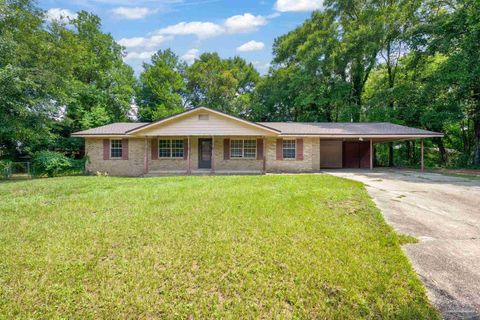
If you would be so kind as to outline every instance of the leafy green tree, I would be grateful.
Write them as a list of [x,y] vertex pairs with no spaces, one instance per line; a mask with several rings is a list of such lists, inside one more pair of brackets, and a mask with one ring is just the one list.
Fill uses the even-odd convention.
[[139,107],[139,118],[143,121],[153,121],[179,112],[183,110],[183,100],[182,96],[185,92],[184,72],[186,65],[169,49],[163,51],[161,50],[154,54],[149,64],[145,63],[143,66],[144,70],[140,76],[140,81],[137,97],[137,103]]
[[42,28],[43,20],[43,13],[35,7],[31,1],[23,0],[10,0],[0,2],[0,156],[13,157],[18,154],[24,154],[29,152],[37,146],[53,140],[50,131],[51,115],[54,111],[52,100],[57,77],[51,70],[48,58],[50,47],[48,43],[48,33]]
[[251,99],[257,83],[260,77],[258,73],[251,64],[246,63],[242,58],[236,57],[229,59],[221,59],[217,53],[204,53],[190,66],[186,69],[187,89],[187,99],[189,106],[205,106],[222,111],[238,115],[245,115],[249,113],[251,108]]
[[443,54],[446,58],[438,69],[436,78],[440,93],[452,97],[461,108],[463,112],[473,124],[475,145],[472,157],[472,164],[480,166],[480,32],[480,2],[476,0],[458,0],[446,2],[428,1],[425,7],[425,22],[420,29],[417,42],[419,51],[426,47],[426,54]]

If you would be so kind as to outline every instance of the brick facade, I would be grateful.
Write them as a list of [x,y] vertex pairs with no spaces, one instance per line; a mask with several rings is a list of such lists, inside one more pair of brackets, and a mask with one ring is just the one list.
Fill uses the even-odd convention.
[[[95,138],[85,138],[85,147],[88,158],[86,167],[87,171],[94,174],[97,172],[106,172],[110,175],[117,176],[140,176],[144,174],[145,167],[144,162],[145,139],[135,138],[129,138],[128,149],[128,160],[103,160],[103,139]],[[276,146],[277,138],[271,137],[265,139],[266,143],[265,147],[266,167],[266,172],[290,172],[294,173],[301,172],[315,172],[320,170],[320,142],[319,138],[315,138],[303,137],[303,160],[277,160],[276,153]],[[224,159],[224,137],[215,137],[213,142],[214,146],[214,170],[218,173],[228,173],[242,172],[263,173],[263,160],[251,159]],[[188,160],[180,159],[163,159],[153,160],[151,156],[151,141],[149,138],[146,143],[147,147],[148,173],[175,173],[179,174],[186,173],[188,169]],[[198,137],[190,137],[191,148],[190,157],[191,169],[194,174],[198,167]],[[234,140],[237,137],[227,137]],[[186,137],[178,137],[182,139]]]

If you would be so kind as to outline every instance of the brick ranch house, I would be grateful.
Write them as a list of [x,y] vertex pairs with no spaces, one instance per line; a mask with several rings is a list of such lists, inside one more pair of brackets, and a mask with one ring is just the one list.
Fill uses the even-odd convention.
[[120,176],[132,176],[174,174],[241,174],[276,172],[317,172],[324,168],[373,168],[373,149],[375,143],[413,139],[421,139],[422,153],[421,166],[423,170],[423,139],[444,136],[439,133],[387,123],[331,123],[251,122],[205,107],[200,107],[151,123],[115,123],[74,133],[72,136],[85,138],[85,149],[88,159],[86,167],[88,172],[106,172],[111,175]]

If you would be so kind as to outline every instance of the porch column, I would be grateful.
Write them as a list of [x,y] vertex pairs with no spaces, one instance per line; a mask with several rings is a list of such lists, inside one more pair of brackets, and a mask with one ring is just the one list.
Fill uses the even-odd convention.
[[421,145],[421,171],[424,171],[424,143],[423,139],[420,139]]
[[370,138],[370,170],[373,170],[373,151],[374,153],[373,146],[373,140],[374,139]]
[[148,172],[148,141],[147,137],[145,137],[144,142],[144,174],[147,174]]
[[266,141],[267,143],[265,136],[263,136],[263,174],[267,173],[266,172],[266,156],[267,158],[266,149]]
[[188,137],[187,156],[188,166],[187,170],[187,174],[191,174],[191,139],[189,135]]
[[215,143],[214,136],[212,136],[212,143],[211,160],[211,173],[214,174],[215,172]]

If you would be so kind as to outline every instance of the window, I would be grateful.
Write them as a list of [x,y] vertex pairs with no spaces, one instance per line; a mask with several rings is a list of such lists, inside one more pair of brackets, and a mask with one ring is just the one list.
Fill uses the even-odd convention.
[[199,120],[209,120],[209,115],[207,114],[200,114],[198,117]]
[[110,140],[111,145],[110,152],[111,152],[110,157],[114,159],[115,158],[122,158],[122,140],[120,139],[116,139],[114,140]]
[[184,156],[184,143],[183,139],[161,139],[163,140],[159,140],[159,157],[162,158],[183,158]]
[[295,159],[296,157],[296,140],[292,139],[284,139],[283,142],[283,159]]
[[233,139],[231,140],[230,151],[230,157],[233,158],[240,158],[255,159],[256,157],[256,140],[245,140]]

